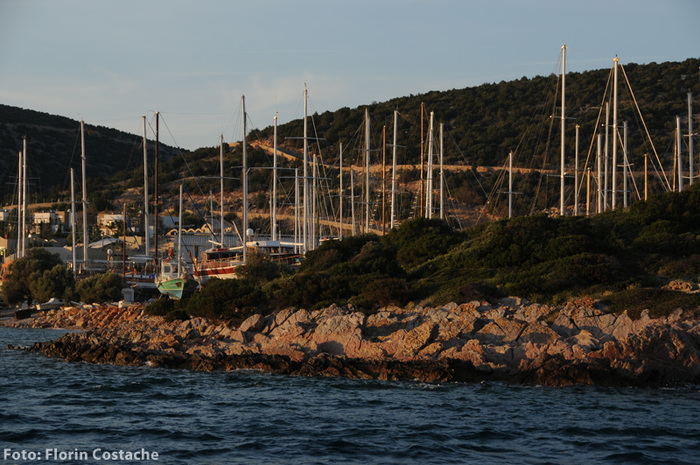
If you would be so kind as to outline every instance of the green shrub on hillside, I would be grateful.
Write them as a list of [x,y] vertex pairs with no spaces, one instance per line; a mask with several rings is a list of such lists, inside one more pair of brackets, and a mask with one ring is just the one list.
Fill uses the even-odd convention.
[[211,278],[203,288],[196,292],[189,298],[179,302],[175,309],[181,308],[192,316],[211,318],[244,318],[258,311],[264,310],[263,306],[269,301],[260,286],[246,279],[229,279],[223,280]]
[[672,312],[680,308],[684,309],[686,316],[693,316],[697,317],[700,313],[700,294],[689,294],[681,292],[655,288],[643,288],[639,289],[628,289],[617,292],[605,298],[603,302],[609,305],[610,309],[617,313],[621,313],[626,310],[632,319],[638,319],[643,309],[648,309],[650,317],[655,318],[667,316]]
[[445,253],[462,239],[460,234],[450,227],[447,222],[437,219],[418,218],[404,222],[399,228],[391,230],[388,235],[384,238],[384,242],[396,248],[396,257],[400,265],[406,268],[413,267]]

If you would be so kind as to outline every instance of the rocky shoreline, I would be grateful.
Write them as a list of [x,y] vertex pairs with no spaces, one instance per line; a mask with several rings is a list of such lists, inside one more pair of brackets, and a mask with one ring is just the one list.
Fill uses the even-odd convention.
[[241,323],[211,321],[200,318],[171,322],[145,313],[143,306],[83,306],[50,311],[26,320],[1,322],[7,326],[80,329],[52,341],[34,344],[30,350],[71,361],[184,368],[195,370],[228,370],[249,369],[301,376],[338,376],[356,379],[413,380],[433,383],[494,381],[561,386],[581,384],[612,386],[678,386],[700,383],[700,321],[684,317],[680,308],[668,317],[653,319],[644,311],[639,319],[633,321],[626,313],[615,315],[596,308],[594,301],[584,300],[562,306],[541,305],[510,297],[495,304],[476,301],[460,305],[454,303],[436,308],[416,306],[405,308],[386,308],[372,315],[334,306],[314,311],[287,309],[268,315],[253,315]]

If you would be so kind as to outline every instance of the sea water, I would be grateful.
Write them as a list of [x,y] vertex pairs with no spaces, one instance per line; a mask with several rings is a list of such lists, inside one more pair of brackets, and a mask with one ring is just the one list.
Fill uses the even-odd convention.
[[660,463],[687,464],[700,463],[700,388],[695,385],[680,389],[618,389],[583,386],[560,388],[524,386],[499,383],[461,384],[435,384],[294,377],[248,371],[228,372],[206,372],[144,367],[125,367],[61,361],[28,351],[6,350],[7,344],[19,346],[59,337],[62,331],[0,328],[0,464],[51,463],[281,464],[355,463],[360,464],[442,464],[485,463],[523,464]]

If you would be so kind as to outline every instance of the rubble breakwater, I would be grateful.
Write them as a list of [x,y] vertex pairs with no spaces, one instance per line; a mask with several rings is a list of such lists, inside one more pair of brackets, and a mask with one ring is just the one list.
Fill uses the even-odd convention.
[[510,297],[495,304],[476,301],[459,305],[453,303],[440,307],[389,307],[369,315],[334,305],[320,310],[284,309],[269,315],[256,314],[238,323],[197,318],[183,321],[170,321],[146,314],[143,307],[90,306],[66,308],[47,312],[26,320],[4,321],[5,325],[28,327],[80,329],[52,341],[33,344],[30,350],[71,361],[184,368],[195,370],[225,370],[252,369],[292,375],[315,376],[339,376],[358,379],[413,380],[428,382],[461,382],[498,381],[555,386],[582,384],[613,386],[675,386],[700,383],[700,320],[685,317],[680,309],[663,318],[651,318],[645,310],[638,319],[631,319],[626,312],[618,315],[596,308],[593,301],[585,300],[563,306],[541,305]]

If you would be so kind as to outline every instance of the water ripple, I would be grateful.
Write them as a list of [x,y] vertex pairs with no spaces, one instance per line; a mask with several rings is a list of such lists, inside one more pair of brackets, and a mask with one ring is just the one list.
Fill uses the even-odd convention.
[[[324,378],[295,378],[251,371],[198,373],[182,370],[69,363],[24,351],[0,351],[0,391],[10,394],[0,397],[0,436],[7,447],[40,450],[50,446],[64,449],[145,449],[159,452],[165,464],[249,463],[254,464],[281,463],[297,464],[332,463],[385,464],[421,463],[432,464],[491,463],[557,464],[620,463],[693,463],[700,452],[700,391],[696,385],[683,389],[656,390],[583,387],[554,388],[488,383],[471,384],[367,381]],[[10,330],[0,327],[0,342],[21,345],[57,337],[61,332],[45,330]]]

